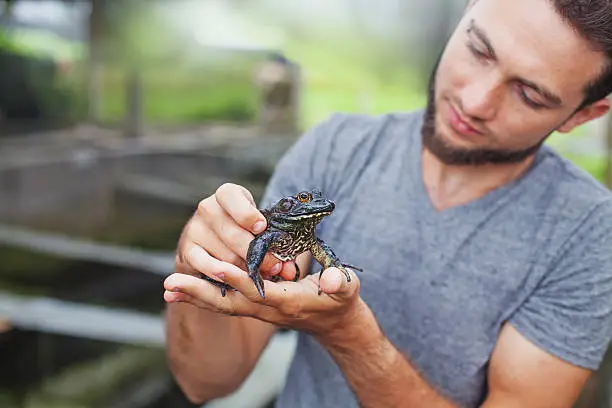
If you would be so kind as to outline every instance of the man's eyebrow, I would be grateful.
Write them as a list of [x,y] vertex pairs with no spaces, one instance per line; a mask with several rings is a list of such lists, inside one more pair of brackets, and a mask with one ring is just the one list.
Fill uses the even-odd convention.
[[473,32],[483,44],[484,44],[492,58],[496,60],[497,58],[495,52],[491,43],[489,39],[482,29],[476,26],[474,21],[472,18],[469,25],[467,30],[468,34]]
[[545,88],[533,82],[523,78],[517,78],[517,81],[533,89],[540,94],[545,98],[552,104],[556,106],[560,106],[564,102],[562,102],[561,98]]

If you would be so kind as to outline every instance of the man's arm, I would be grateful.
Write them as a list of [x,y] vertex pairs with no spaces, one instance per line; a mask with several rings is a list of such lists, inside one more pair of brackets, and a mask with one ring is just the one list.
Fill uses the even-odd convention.
[[239,387],[252,370],[260,356],[263,349],[276,329],[272,324],[246,317],[227,316],[201,309],[187,303],[168,304],[167,313],[167,352],[169,364],[177,382],[186,396],[192,403],[199,404],[229,394]]
[[[169,304],[167,318],[168,357],[170,366],[179,384],[189,399],[197,403],[224,395],[236,389],[251,372],[265,346],[274,332],[277,326],[251,317],[241,316],[226,316],[214,309],[232,296],[217,299],[218,290],[214,294],[207,290],[206,297],[212,302],[205,307],[199,302],[189,305],[189,299],[185,299],[185,303],[174,303],[178,294],[174,293],[165,296]],[[198,206],[199,222],[189,222],[178,249],[179,258],[186,257],[190,245],[201,246],[213,258],[232,264],[244,266],[242,261],[237,261],[237,256],[244,259],[252,236],[246,237],[244,232],[231,226],[235,222],[244,229],[252,232],[255,204],[251,194],[242,187],[236,185],[218,189],[213,200],[206,199]],[[277,165],[259,205],[265,207],[280,197],[313,187],[324,188],[335,161],[328,161],[337,129],[343,121],[342,116],[335,116],[310,129],[285,153]],[[206,266],[180,272],[199,276],[194,270],[212,275],[218,264],[209,259]],[[290,274],[292,268],[284,268],[281,274],[286,280],[285,271]],[[178,259],[176,264],[188,266],[184,259]],[[253,206],[247,210],[245,195]],[[300,264],[302,272],[306,271],[308,263]],[[240,212],[233,207],[243,207]],[[229,214],[234,222],[227,220]],[[273,257],[267,254],[266,259]],[[242,197],[238,192],[242,190]]]
[[[412,407],[449,408],[458,406],[427,382],[403,354],[393,346],[381,331],[369,309],[364,303],[359,313],[355,315],[353,323],[327,336],[321,336],[317,339],[328,351],[340,368],[363,408]],[[577,398],[590,372],[561,360],[538,348],[507,324],[502,331],[492,355],[488,379],[489,383],[489,393],[483,408],[543,407],[571,407]]]
[[452,402],[441,395],[427,382],[382,332],[369,308],[360,298],[360,303],[349,324],[328,334],[316,338],[329,353],[343,373],[362,408],[414,407],[447,408],[455,407]]
[[548,353],[539,348],[525,338],[511,324],[506,324],[503,328],[491,358],[488,378],[491,391],[483,408],[502,408],[542,407],[569,408],[573,406],[592,371],[571,364]]
[[[200,308],[185,302],[185,298],[176,292],[166,291],[163,296],[168,303],[166,318],[167,357],[169,365],[179,385],[188,399],[196,404],[228,394],[237,388],[249,374],[275,330],[274,325],[248,317],[228,316],[218,313],[214,305]],[[246,275],[246,271],[240,268],[242,257],[253,235],[247,229],[263,218],[257,210],[250,194],[238,186],[221,186],[214,195],[201,201],[196,212],[186,225],[178,242],[175,263],[176,272],[182,275],[191,275],[199,278],[202,272],[212,278],[229,270],[234,270]],[[207,283],[205,287],[208,293],[216,298],[221,296],[219,288]],[[262,263],[263,271],[269,271],[272,265],[270,257]]]
[[[167,349],[169,364],[178,384],[191,402],[198,404],[220,397],[235,391],[252,371],[265,347],[278,328],[274,325],[251,317],[232,316],[211,312],[188,303],[169,303],[167,310]],[[303,276],[309,271],[310,257],[307,252],[298,257],[296,261]]]

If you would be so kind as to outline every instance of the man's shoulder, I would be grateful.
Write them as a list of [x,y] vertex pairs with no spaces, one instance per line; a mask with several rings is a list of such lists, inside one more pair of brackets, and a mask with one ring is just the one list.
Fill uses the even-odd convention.
[[[586,171],[550,147],[546,147],[544,151],[545,158],[549,163],[548,170],[549,168],[550,184],[554,190],[554,195],[557,203],[563,207],[566,212],[587,215],[585,214],[596,210],[609,212],[612,208],[612,192],[591,174]],[[612,223],[612,219],[606,221]]]
[[[543,204],[547,207],[542,209],[553,226],[548,239],[555,249],[555,260],[559,257],[584,262],[592,255],[598,256],[602,253],[612,254],[609,247],[612,240],[612,192],[593,176],[551,148],[547,148],[545,152],[547,164],[547,186],[539,193]],[[593,270],[592,273],[605,274],[612,279],[611,258],[606,255],[607,262],[604,269]]]

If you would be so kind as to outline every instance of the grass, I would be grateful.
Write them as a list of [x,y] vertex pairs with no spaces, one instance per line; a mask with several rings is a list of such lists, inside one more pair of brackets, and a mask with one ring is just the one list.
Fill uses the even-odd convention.
[[[143,118],[146,123],[168,125],[192,124],[210,120],[240,122],[248,121],[254,117],[258,102],[258,95],[255,88],[250,83],[248,77],[240,72],[226,71],[208,68],[204,69],[183,67],[173,68],[169,66],[157,66],[148,68],[142,71],[142,90]],[[107,67],[102,74],[102,92],[100,121],[115,124],[122,122],[125,116],[127,103],[125,91],[125,71],[115,67]],[[85,89],[79,79],[73,82],[80,90]]]
[[380,64],[375,53],[369,53],[348,50],[344,53],[330,46],[326,47],[319,42],[294,42],[287,43],[286,54],[299,63],[303,73],[303,95],[301,101],[301,128],[306,129],[326,118],[332,112],[365,113],[377,114],[385,112],[403,110],[412,110],[422,105],[425,99],[424,93],[418,90],[419,75],[411,67],[394,64]]

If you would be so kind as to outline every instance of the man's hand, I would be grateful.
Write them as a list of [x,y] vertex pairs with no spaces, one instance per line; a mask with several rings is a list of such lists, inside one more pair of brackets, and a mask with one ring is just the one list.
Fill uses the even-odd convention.
[[[266,229],[265,219],[256,206],[251,194],[241,186],[226,183],[218,189],[214,195],[205,199],[199,204],[197,212],[185,228],[178,245],[176,264],[177,272],[166,279],[164,299],[168,302],[185,302],[210,311],[230,315],[253,317],[279,326],[316,333],[324,333],[338,327],[355,313],[359,290],[359,281],[353,272],[351,282],[347,282],[343,273],[335,268],[330,268],[324,272],[320,281],[322,293],[318,295],[319,274],[308,276],[298,282],[278,282],[265,281],[266,299],[261,299],[246,270],[245,260],[248,247],[255,234]],[[267,253],[260,268],[265,278],[278,274],[287,281],[293,278],[296,272],[294,263],[283,263]],[[224,298],[219,288],[200,278],[200,272],[215,280],[231,285],[237,291],[228,291]]]
[[165,297],[168,302],[186,302],[201,308],[229,315],[253,317],[282,327],[304,331],[315,335],[326,336],[338,331],[354,320],[360,312],[359,291],[359,281],[354,272],[349,270],[352,281],[348,283],[343,273],[338,268],[330,268],[324,271],[320,282],[322,293],[318,295],[319,274],[308,276],[297,282],[277,282],[265,281],[266,298],[262,299],[245,271],[237,268],[226,268],[223,280],[237,290],[228,292],[225,297],[221,296],[219,289],[200,279],[183,274],[173,274],[166,279],[164,287],[167,291]]
[[[245,260],[248,246],[254,235],[263,231],[266,227],[266,220],[257,208],[250,192],[243,187],[233,184],[224,184],[218,188],[215,194],[202,200],[199,204],[197,210],[185,227],[178,244],[175,263],[177,271],[199,277],[200,272],[220,282],[222,276],[230,271],[237,272],[241,268],[246,271]],[[264,259],[260,268],[264,277],[269,277],[279,274],[285,279],[291,279],[295,274],[295,266],[291,263],[283,263],[268,254]]]

